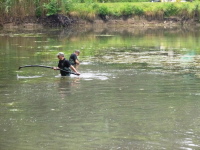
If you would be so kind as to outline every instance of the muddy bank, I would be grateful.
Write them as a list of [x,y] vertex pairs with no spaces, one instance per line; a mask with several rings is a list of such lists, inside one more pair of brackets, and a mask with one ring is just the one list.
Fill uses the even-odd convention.
[[139,17],[135,16],[137,17],[130,17],[126,18],[126,17],[117,18],[107,17],[106,20],[101,18],[97,18],[92,21],[91,21],[80,19],[76,21],[76,25],[81,26],[97,26],[97,27],[101,26],[106,27],[138,27],[136,26],[143,27],[167,27],[186,26],[200,26],[200,24],[198,20],[192,19],[186,19],[179,17],[170,17],[162,19],[154,20],[156,19],[147,18],[143,17]]
[[200,24],[198,20],[192,19],[186,19],[179,17],[172,17],[155,20],[155,19],[140,17],[125,17],[117,18],[109,17],[107,16],[103,18],[101,17],[96,17],[91,20],[85,19],[76,18],[59,14],[58,15],[54,15],[46,17],[42,17],[38,18],[34,17],[14,18],[14,17],[4,19],[4,21],[1,21],[0,25],[4,28],[16,28],[33,29],[49,27],[54,27],[52,28],[58,27],[62,27],[67,28],[71,26],[87,28],[88,27],[138,27],[136,26],[143,27],[166,27],[187,26],[200,26]]
[[46,17],[38,17],[40,18],[28,16],[23,18],[18,17],[14,17],[6,18],[2,21],[1,20],[0,25],[4,28],[18,28],[31,29],[35,29],[49,27],[55,28],[56,27],[68,27],[74,24],[75,24],[75,19],[71,18],[70,17],[59,14],[57,15],[53,15]]

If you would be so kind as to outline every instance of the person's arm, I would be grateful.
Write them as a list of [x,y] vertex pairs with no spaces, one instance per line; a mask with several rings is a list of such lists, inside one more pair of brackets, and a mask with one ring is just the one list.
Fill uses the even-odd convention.
[[77,65],[81,64],[80,63],[78,59],[76,54],[73,54],[73,57],[72,55],[74,63]]
[[57,67],[53,67],[54,70],[59,70],[61,68]]
[[78,66],[80,63],[78,59],[75,60],[75,61]]
[[70,67],[76,74],[80,75],[80,74],[71,64]]
[[59,62],[57,67],[53,67],[52,69],[57,70],[61,69],[59,68],[59,64],[60,64]]

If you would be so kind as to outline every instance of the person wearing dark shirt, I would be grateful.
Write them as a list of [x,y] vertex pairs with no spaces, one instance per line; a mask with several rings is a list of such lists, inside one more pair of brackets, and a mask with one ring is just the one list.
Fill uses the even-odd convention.
[[79,65],[80,63],[77,57],[78,55],[79,57],[80,52],[81,51],[77,50],[72,54],[70,55],[69,60],[72,65]]
[[[71,70],[73,70],[76,74],[80,75],[79,71],[78,73],[77,71],[71,64],[68,60],[65,59],[64,54],[65,53],[59,52],[57,55],[57,56],[59,60],[58,67],[55,67],[53,68],[54,70],[63,69],[61,70],[60,70],[61,76],[70,76]],[[63,70],[65,70],[66,71],[61,71]]]

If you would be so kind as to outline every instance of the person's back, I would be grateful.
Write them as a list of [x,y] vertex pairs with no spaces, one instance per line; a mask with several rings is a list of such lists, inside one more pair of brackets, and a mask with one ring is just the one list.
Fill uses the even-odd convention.
[[78,51],[76,51],[72,54],[70,55],[69,60],[72,65],[76,65],[80,64],[78,59],[77,56],[79,56],[80,52],[81,51],[76,50]]
[[77,58],[76,53],[75,55],[74,53],[70,55],[69,60],[72,65],[76,65],[76,60]]

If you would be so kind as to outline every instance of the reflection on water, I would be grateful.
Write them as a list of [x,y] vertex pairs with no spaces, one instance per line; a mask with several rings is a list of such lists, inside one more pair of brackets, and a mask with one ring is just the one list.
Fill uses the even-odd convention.
[[[60,149],[67,149],[71,150],[84,149],[97,149],[101,150],[114,149],[128,150],[142,149],[200,149],[200,110],[199,91],[200,83],[199,60],[200,34],[199,30],[190,31],[185,29],[170,29],[145,30],[127,29],[127,31],[117,29],[105,30],[74,33],[66,30],[38,31],[35,33],[26,33],[2,31],[0,35],[0,69],[1,69],[0,80],[0,150],[17,150],[28,149],[32,150],[45,149],[51,150]],[[19,66],[32,64],[36,65],[57,66],[57,60],[55,56],[60,50],[66,52],[66,59],[76,48],[81,50],[80,60],[82,61],[78,69],[81,74],[80,76],[62,77],[58,76],[59,72],[51,69],[35,68],[27,68],[17,72]]]
[[58,80],[58,92],[61,96],[65,96],[71,93],[71,88],[76,89],[78,90],[80,82],[80,78],[72,78],[72,79],[68,77],[62,77],[61,77],[59,82]]

